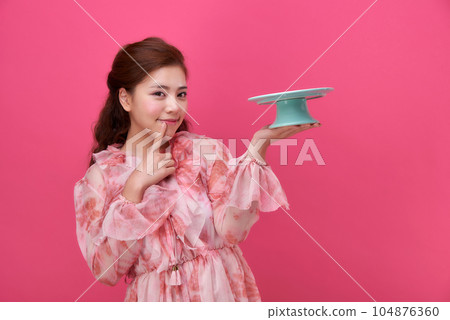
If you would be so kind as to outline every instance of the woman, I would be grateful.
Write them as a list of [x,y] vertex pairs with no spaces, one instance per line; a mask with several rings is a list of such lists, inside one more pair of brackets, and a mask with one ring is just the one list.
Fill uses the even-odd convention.
[[[159,38],[153,37],[128,45],[116,55],[108,80],[109,95],[95,128],[96,145],[93,149],[90,165],[84,177],[75,184],[74,193],[78,242],[83,255],[97,280],[113,287],[125,274],[130,280],[124,301],[261,301],[255,279],[238,246],[247,236],[251,227],[259,218],[259,212],[273,211],[282,206],[289,208],[286,196],[277,178],[265,161],[265,154],[271,139],[282,139],[317,125],[292,126],[270,129],[266,126],[254,134],[250,150],[234,160],[227,147],[218,140],[189,132],[185,117],[187,113],[187,72],[183,56],[179,50]],[[212,160],[197,154],[197,141],[216,157]],[[132,150],[138,144],[142,150]]]

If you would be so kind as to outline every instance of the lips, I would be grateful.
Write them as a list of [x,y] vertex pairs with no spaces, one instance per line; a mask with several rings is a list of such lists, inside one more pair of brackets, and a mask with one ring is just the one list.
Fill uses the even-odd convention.
[[159,121],[164,122],[167,124],[172,125],[178,124],[177,123],[179,119],[158,119]]

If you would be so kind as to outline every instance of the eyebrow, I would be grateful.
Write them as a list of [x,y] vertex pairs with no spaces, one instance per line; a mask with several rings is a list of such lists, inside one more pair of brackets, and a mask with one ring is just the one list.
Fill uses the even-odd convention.
[[[164,85],[159,85],[157,84],[150,87],[151,88],[161,88],[161,87],[166,90],[170,90],[170,88],[168,86]],[[187,86],[181,86],[177,89],[179,90],[183,89],[187,89]]]

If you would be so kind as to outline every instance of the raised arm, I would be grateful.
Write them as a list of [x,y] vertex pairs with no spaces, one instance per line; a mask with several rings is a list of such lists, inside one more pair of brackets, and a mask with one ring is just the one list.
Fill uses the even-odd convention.
[[216,139],[216,160],[207,166],[207,178],[208,196],[211,201],[214,213],[214,222],[217,233],[231,244],[236,244],[245,240],[252,226],[259,218],[260,211],[265,212],[274,211],[282,205],[289,210],[289,205],[284,191],[279,181],[269,166],[259,164],[246,153],[239,157],[234,159],[229,150],[224,144]]

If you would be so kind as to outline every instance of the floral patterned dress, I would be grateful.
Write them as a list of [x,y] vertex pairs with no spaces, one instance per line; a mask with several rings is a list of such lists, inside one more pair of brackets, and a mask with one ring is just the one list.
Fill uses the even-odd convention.
[[[146,189],[140,204],[129,201],[121,193],[129,176],[135,168],[126,161],[127,153],[120,150],[121,144],[108,145],[107,149],[94,154],[95,163],[89,167],[84,177],[75,184],[74,193],[77,238],[82,254],[94,276],[101,283],[114,286],[125,274],[129,281],[124,301],[262,301],[252,272],[243,256],[238,244],[246,239],[251,227],[259,218],[259,212],[274,211],[281,206],[290,209],[285,193],[270,166],[259,164],[245,153],[234,160],[229,150],[221,141],[186,131],[179,131],[171,138],[169,149],[177,165],[175,173]],[[207,152],[216,154],[215,159],[211,160],[204,156],[196,158],[194,152],[194,139],[208,139]],[[202,156],[206,149],[202,145]]]

